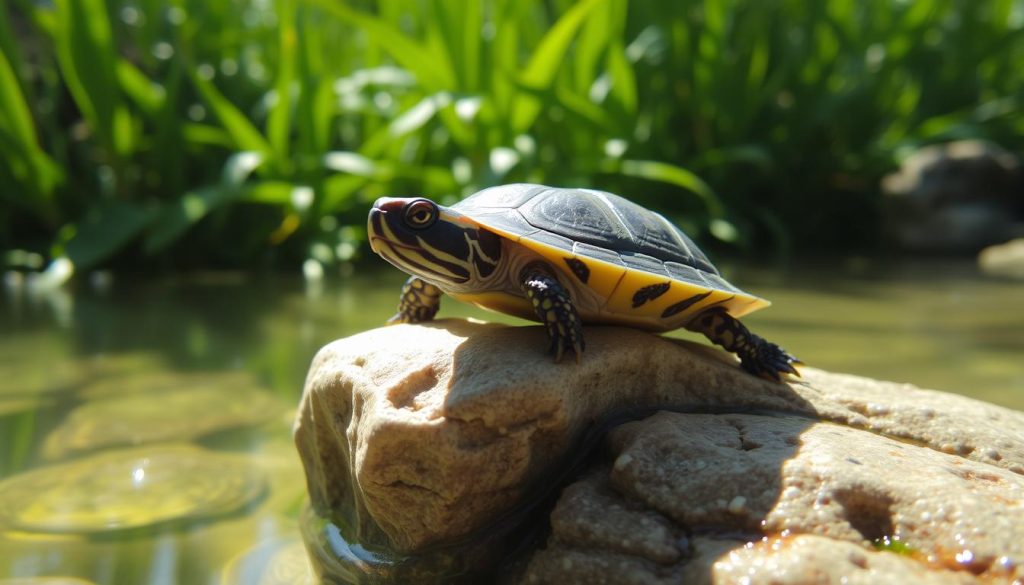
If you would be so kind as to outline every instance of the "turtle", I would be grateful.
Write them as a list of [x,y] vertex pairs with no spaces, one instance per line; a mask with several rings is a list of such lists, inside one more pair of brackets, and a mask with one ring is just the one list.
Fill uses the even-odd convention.
[[539,322],[545,325],[555,362],[572,351],[578,364],[585,348],[582,324],[621,325],[659,332],[682,328],[698,332],[739,357],[741,368],[754,375],[779,382],[782,374],[799,374],[794,365],[802,363],[779,346],[752,333],[737,319],[770,303],[727,282],[690,237],[663,216],[615,194],[586,188],[557,188],[534,184],[510,184],[486,188],[451,206],[442,206],[424,197],[380,198],[374,204],[368,216],[368,235],[372,251],[411,276],[402,287],[398,311],[388,323],[418,323],[432,320],[438,311],[442,294],[488,309]]

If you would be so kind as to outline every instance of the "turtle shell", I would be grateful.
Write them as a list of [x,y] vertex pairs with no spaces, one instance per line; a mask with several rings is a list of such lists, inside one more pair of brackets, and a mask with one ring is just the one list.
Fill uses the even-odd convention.
[[531,184],[511,184],[483,190],[456,204],[451,208],[483,227],[531,249],[605,299],[599,315],[590,315],[605,321],[649,326],[656,329],[668,329],[682,326],[696,313],[712,305],[723,305],[735,318],[767,306],[769,302],[741,290],[726,281],[706,256],[688,236],[661,215],[614,194],[590,189],[563,189]]

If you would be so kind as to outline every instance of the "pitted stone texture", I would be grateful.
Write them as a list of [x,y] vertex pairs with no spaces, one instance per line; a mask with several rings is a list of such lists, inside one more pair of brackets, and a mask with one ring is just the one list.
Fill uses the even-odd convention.
[[560,537],[580,547],[603,550],[609,553],[642,558],[661,565],[673,565],[679,563],[690,555],[690,539],[683,528],[658,512],[638,502],[624,499],[607,483],[608,468],[601,468],[588,480],[580,481],[566,488],[551,516],[552,531]]
[[529,584],[545,584],[584,583],[598,585],[616,585],[622,583],[638,585],[686,584],[694,585],[733,584],[766,585],[874,585],[883,584],[972,585],[980,582],[973,574],[939,568],[930,570],[914,559],[892,553],[871,550],[852,544],[814,535],[800,535],[783,539],[773,538],[753,543],[725,538],[695,537],[692,543],[693,556],[684,563],[665,566],[640,558],[614,553],[596,554],[591,550],[553,544],[534,556],[527,572],[517,581]]
[[768,538],[749,544],[714,541],[698,543],[698,549],[707,554],[695,559],[683,574],[694,574],[696,578],[688,583],[748,583],[752,585],[803,585],[809,583],[819,584],[868,585],[886,584],[963,585],[979,583],[978,579],[969,572],[929,567],[907,556],[868,549],[849,543],[813,535],[799,535],[786,538]]
[[[454,320],[422,325],[399,325],[370,331],[332,343],[321,350],[311,366],[295,429],[295,440],[305,465],[311,502],[320,515],[347,519],[366,534],[373,532],[397,549],[414,550],[474,534],[528,497],[573,458],[578,441],[593,424],[621,412],[665,408],[748,409],[799,414],[869,429],[881,434],[908,439],[999,468],[1024,473],[1024,415],[961,397],[805,368],[803,380],[778,385],[752,377],[738,368],[734,358],[715,349],[619,327],[586,328],[587,348],[581,363],[555,364],[543,351],[547,344],[543,327],[507,327]],[[744,500],[729,499],[730,518],[769,506],[767,491],[744,490]]]
[[[552,517],[552,534],[545,549],[535,554],[523,576],[525,582],[614,582],[618,579],[639,583],[682,582],[737,583],[749,577],[751,583],[954,583],[997,582],[1024,578],[1024,477],[1004,469],[856,429],[793,416],[699,415],[662,412],[642,421],[625,424],[609,433],[611,468],[567,488]],[[613,514],[576,514],[577,522],[586,522],[586,531],[568,529],[554,518],[596,506],[631,510],[634,518],[656,518],[657,533],[697,534],[687,556],[672,558],[637,549],[627,551],[616,544],[619,539],[636,540],[641,529]],[[883,538],[897,539],[907,554],[875,550]],[[606,535],[604,541],[579,537],[580,533]]]

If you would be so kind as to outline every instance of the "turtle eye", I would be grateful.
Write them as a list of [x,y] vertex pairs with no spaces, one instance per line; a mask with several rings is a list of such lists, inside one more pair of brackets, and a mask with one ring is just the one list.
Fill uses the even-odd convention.
[[423,199],[419,199],[408,204],[404,211],[404,218],[406,223],[411,227],[417,229],[424,229],[430,226],[437,220],[438,214],[437,206],[433,202]]

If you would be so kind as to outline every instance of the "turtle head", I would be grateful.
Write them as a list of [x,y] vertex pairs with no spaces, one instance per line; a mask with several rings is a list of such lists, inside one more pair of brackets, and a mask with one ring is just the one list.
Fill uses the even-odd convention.
[[424,198],[380,198],[374,204],[368,217],[368,235],[372,250],[389,262],[407,273],[420,277],[443,288],[447,285],[463,285],[490,276],[498,266],[501,254],[500,237],[485,229],[464,215]]

